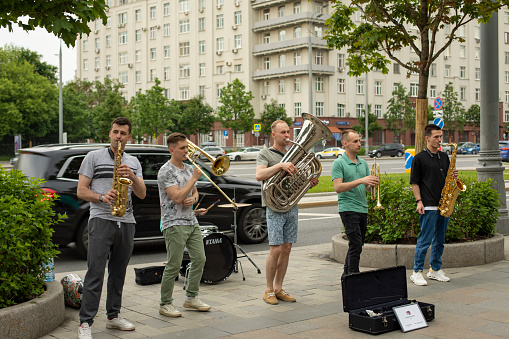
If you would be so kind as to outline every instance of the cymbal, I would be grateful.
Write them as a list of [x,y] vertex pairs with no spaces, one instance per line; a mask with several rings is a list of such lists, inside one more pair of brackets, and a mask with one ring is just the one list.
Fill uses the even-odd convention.
[[[217,206],[217,207],[226,208],[234,208],[234,205],[232,204],[222,204]],[[236,203],[236,205],[238,208],[250,206],[253,204],[245,203]]]

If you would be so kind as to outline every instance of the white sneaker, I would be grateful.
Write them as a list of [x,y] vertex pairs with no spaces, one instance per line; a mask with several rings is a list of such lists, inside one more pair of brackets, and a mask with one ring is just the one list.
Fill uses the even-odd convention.
[[107,318],[106,328],[112,329],[116,329],[126,331],[131,331],[135,329],[135,326],[131,323],[125,319],[119,314],[118,314],[117,318],[109,319]]
[[411,276],[410,275],[410,280],[416,285],[421,286],[425,286],[427,285],[427,281],[423,278],[422,271],[415,272],[415,270]]
[[78,339],[93,339],[91,331],[91,328],[87,322],[85,322],[81,324],[78,329]]
[[159,311],[160,314],[169,317],[179,317],[183,315],[174,307],[172,303],[169,304],[167,304],[160,306]]
[[182,307],[195,309],[199,311],[208,311],[211,307],[200,300],[196,298],[189,300],[185,300]]
[[447,277],[442,270],[436,271],[435,271],[431,268],[430,268],[428,273],[427,274],[428,277],[435,280],[442,282],[446,282],[450,281],[450,278]]

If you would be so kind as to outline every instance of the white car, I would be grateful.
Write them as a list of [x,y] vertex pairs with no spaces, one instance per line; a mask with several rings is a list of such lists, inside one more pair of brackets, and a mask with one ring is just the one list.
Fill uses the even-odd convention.
[[343,155],[346,151],[343,149],[339,147],[330,147],[321,152],[319,152],[315,154],[316,158],[320,159],[325,158],[337,158]]
[[240,150],[236,152],[232,152],[227,154],[230,160],[236,161],[247,160],[256,160],[258,154],[261,150],[259,148],[253,147],[249,147]]

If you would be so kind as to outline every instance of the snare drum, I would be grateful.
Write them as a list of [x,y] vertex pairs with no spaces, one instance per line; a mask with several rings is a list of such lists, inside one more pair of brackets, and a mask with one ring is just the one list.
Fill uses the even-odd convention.
[[[204,268],[201,281],[205,283],[218,283],[224,281],[230,276],[234,269],[237,258],[236,250],[231,239],[227,236],[221,233],[216,232],[212,232],[207,235],[202,230],[203,239],[206,258],[206,262]],[[187,250],[185,250],[183,259],[180,271],[181,275],[185,276],[186,270],[190,260]]]

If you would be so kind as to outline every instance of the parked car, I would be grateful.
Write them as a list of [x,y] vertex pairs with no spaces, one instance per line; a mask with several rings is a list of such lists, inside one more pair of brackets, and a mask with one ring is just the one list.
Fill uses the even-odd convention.
[[448,145],[442,145],[441,147],[441,151],[447,154],[448,155],[452,153],[452,146]]
[[[225,150],[223,148],[214,146],[215,147],[203,147],[202,150],[206,152],[209,155],[215,158],[226,154]],[[205,155],[201,154],[200,153],[199,158],[202,160],[208,160],[208,159]]]
[[465,154],[474,154],[474,155],[479,153],[480,151],[480,144],[476,144],[470,147],[467,147],[465,150],[464,148]]
[[472,147],[476,145],[475,144],[471,142],[466,142],[461,145],[458,146],[458,154],[467,154],[467,149]]
[[501,155],[503,161],[509,161],[509,141],[499,141],[499,148]]
[[325,151],[318,152],[315,154],[316,158],[320,159],[325,158],[337,158],[343,155],[346,151],[343,149],[339,147],[331,147],[324,150]]
[[[88,232],[89,202],[77,198],[78,171],[85,155],[90,151],[110,146],[106,144],[55,145],[19,149],[19,160],[16,167],[22,171],[25,176],[40,178],[46,181],[42,185],[43,190],[50,195],[58,194],[54,209],[58,213],[66,213],[67,217],[64,222],[54,225],[53,241],[62,246],[75,242],[78,252],[82,255],[86,255],[88,244]],[[147,188],[146,198],[142,200],[133,195],[134,214],[136,221],[135,241],[163,238],[160,229],[160,210],[157,174],[161,166],[169,160],[171,156],[166,146],[144,145],[133,145],[127,144],[126,152],[138,158],[142,167],[144,180]],[[250,206],[238,209],[237,220],[239,239],[247,243],[261,243],[267,238],[266,209],[261,207],[261,184],[254,180],[247,180],[225,175],[218,177],[213,175],[209,166],[198,158],[197,163],[215,184],[219,187],[231,198],[235,197],[237,203],[250,203]],[[232,233],[233,209],[212,207],[206,215],[198,218],[200,224],[215,224],[221,232]],[[227,200],[203,175],[197,183],[197,188],[200,195],[200,207],[208,207],[218,200],[220,204],[228,204]]]
[[375,157],[379,158],[382,156],[388,155],[392,157],[396,156],[401,157],[404,155],[404,147],[402,144],[396,143],[387,143],[389,144],[384,144],[379,147],[375,149],[370,150],[368,154],[371,158]]
[[254,147],[247,147],[249,148],[240,149],[239,151],[226,154],[230,160],[236,161],[247,160],[256,160],[258,154],[261,150],[261,149]]

